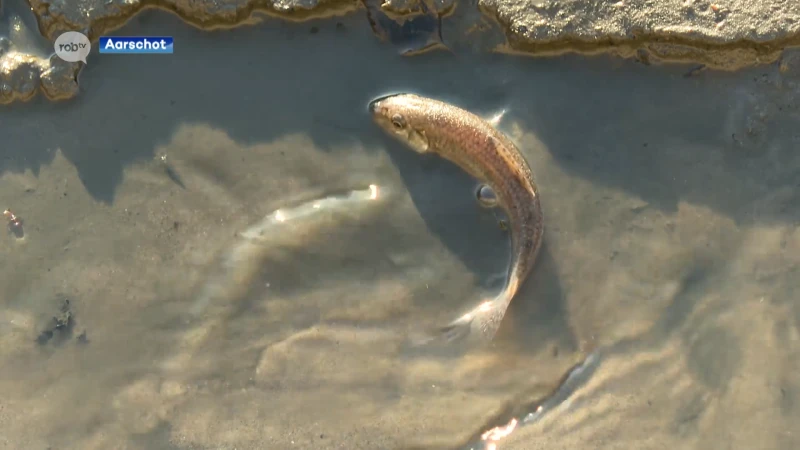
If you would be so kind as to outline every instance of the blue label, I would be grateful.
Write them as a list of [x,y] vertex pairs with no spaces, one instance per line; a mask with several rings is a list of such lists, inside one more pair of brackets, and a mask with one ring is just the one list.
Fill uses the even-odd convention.
[[99,53],[116,54],[173,54],[173,37],[140,37],[108,36],[101,36],[98,43]]

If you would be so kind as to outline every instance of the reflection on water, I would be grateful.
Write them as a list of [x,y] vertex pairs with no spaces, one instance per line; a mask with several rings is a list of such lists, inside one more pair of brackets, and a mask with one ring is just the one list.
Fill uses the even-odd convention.
[[[2,205],[24,220],[25,238],[0,238],[0,441],[11,448],[138,449],[169,448],[460,448],[516,418],[515,431],[498,442],[501,448],[798,448],[800,306],[796,279],[800,260],[800,156],[796,153],[800,77],[795,59],[737,74],[705,72],[686,78],[684,66],[652,67],[601,58],[524,59],[485,54],[433,52],[409,58],[376,41],[361,18],[310,24],[267,23],[247,29],[202,33],[156,11],[135,18],[120,34],[174,34],[182,50],[167,59],[148,56],[100,57],[81,74],[82,94],[76,101],[54,104],[39,101],[0,110],[5,143],[0,164]],[[408,152],[375,129],[365,107],[377,95],[406,90],[453,102],[485,116],[507,110],[498,125],[518,143],[537,175],[548,232],[536,269],[511,306],[493,347],[471,351],[411,352],[399,337],[413,329],[441,323],[500,287],[494,280],[505,272],[509,247],[492,211],[478,205],[475,181],[444,161]],[[246,277],[227,277],[219,264],[243,238],[239,235],[269,214],[372,184],[391,194],[374,204],[322,218],[315,215],[268,235]],[[69,299],[70,338],[36,342],[64,313],[64,299]],[[237,294],[203,297],[204,290],[220,276]]]
[[555,390],[549,395],[530,404],[517,404],[513,411],[506,411],[503,418],[498,417],[495,422],[499,419],[505,423],[490,428],[466,446],[463,450],[495,450],[501,447],[501,441],[510,436],[520,427],[536,423],[556,408],[563,410],[569,409],[570,405],[569,399],[576,389],[583,385],[595,371],[600,362],[600,355],[596,352],[589,355],[585,360],[571,368]]

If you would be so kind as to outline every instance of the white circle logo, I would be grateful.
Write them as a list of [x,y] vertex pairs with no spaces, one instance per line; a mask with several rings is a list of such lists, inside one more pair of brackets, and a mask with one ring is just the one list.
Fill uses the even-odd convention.
[[72,31],[61,34],[56,40],[54,47],[56,55],[65,61],[70,62],[74,62],[81,61],[85,64],[87,64],[86,58],[90,52],[91,48],[91,44],[87,36],[79,32]]

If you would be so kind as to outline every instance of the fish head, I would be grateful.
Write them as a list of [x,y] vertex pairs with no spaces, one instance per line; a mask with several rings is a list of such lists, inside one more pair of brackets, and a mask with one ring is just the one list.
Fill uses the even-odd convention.
[[406,143],[414,150],[419,153],[426,153],[429,149],[429,142],[425,132],[429,115],[428,106],[417,96],[410,94],[394,94],[374,99],[369,105],[369,110],[375,122],[385,131],[401,141]]

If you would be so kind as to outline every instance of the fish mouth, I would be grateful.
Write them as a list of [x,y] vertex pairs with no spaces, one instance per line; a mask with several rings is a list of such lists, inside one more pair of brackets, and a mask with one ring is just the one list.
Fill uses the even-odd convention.
[[372,100],[368,105],[368,110],[374,114],[378,112],[378,105],[383,101],[389,98],[394,97],[398,95],[402,95],[402,93],[393,93],[395,94],[390,94],[379,97]]

